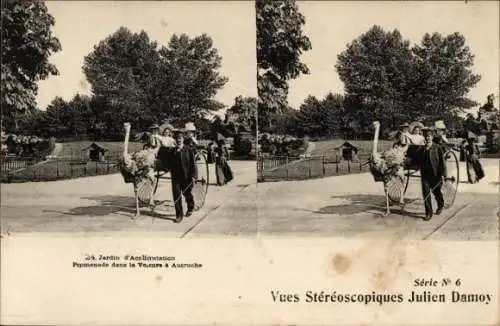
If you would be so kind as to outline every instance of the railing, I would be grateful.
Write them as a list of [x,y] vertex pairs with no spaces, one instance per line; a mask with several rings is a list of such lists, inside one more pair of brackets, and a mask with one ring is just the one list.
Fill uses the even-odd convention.
[[307,179],[358,173],[368,172],[369,168],[367,161],[368,157],[362,157],[357,160],[344,160],[337,156],[331,157],[325,156],[299,157],[259,157],[257,164],[258,182],[292,180],[303,180]]
[[17,163],[2,163],[2,168],[1,181],[5,183],[14,182],[43,181],[50,181],[88,176],[102,175],[120,172],[116,160],[102,162],[84,161],[80,159],[62,158],[58,158],[34,165],[32,161],[17,159]]
[[1,171],[0,169],[1,175],[6,174],[10,172],[15,171],[26,168],[40,161],[40,159],[35,157],[20,157],[12,155],[4,155],[0,157],[0,161]]

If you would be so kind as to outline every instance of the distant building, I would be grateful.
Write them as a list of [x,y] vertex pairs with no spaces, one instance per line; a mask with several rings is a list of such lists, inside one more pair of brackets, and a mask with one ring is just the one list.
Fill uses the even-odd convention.
[[87,161],[100,162],[105,161],[106,157],[106,153],[109,150],[100,145],[94,142],[91,145],[86,148],[82,149],[85,155],[85,157]]
[[352,161],[357,161],[359,160],[358,155],[359,148],[347,141],[341,145],[335,148],[335,150],[339,151],[343,160]]

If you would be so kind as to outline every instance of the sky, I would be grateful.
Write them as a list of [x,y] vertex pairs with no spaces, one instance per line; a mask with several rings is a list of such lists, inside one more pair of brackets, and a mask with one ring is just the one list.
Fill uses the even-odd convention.
[[216,99],[228,106],[232,105],[236,96],[240,95],[257,97],[256,85],[255,12],[253,1],[192,1],[186,2],[168,1],[46,1],[48,9],[55,19],[54,33],[61,43],[63,50],[52,55],[49,60],[60,70],[60,76],[52,76],[39,83],[37,102],[39,108],[44,109],[57,95],[68,100],[78,93],[90,95],[90,87],[82,71],[83,57],[90,53],[98,42],[115,32],[119,27],[124,26],[135,32],[146,31],[151,39],[165,46],[173,34],[185,33],[192,37],[205,33],[212,37],[214,44],[222,58],[221,74],[229,78],[229,83],[217,94]]
[[302,55],[302,61],[309,66],[311,73],[291,82],[288,100],[291,106],[298,109],[309,94],[322,98],[329,92],[344,93],[344,87],[334,67],[338,55],[345,50],[348,44],[375,25],[379,25],[386,31],[398,29],[404,38],[410,41],[412,45],[420,42],[425,33],[438,32],[446,36],[457,31],[464,35],[467,43],[475,57],[473,71],[481,75],[482,79],[470,93],[468,97],[484,105],[487,94],[496,93],[495,106],[499,107],[499,39],[499,1],[470,1],[466,4],[462,1],[452,2],[446,1],[398,2],[400,1],[384,2],[377,1],[369,2],[353,1],[349,2],[333,1],[298,1],[298,7],[307,20],[303,31],[311,39],[312,49]]

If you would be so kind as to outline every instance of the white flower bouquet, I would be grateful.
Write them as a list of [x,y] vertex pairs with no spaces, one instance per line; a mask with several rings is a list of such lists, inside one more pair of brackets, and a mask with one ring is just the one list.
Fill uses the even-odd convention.
[[121,159],[119,163],[121,173],[126,183],[130,183],[136,180],[144,178],[148,178],[154,181],[154,168],[156,157],[155,152],[151,150],[141,150],[131,155],[127,155],[126,157]]
[[396,147],[388,150],[381,154],[377,153],[371,156],[370,163],[370,169],[373,176],[376,182],[384,181],[391,174],[399,174],[402,166],[404,165],[406,158],[406,152],[405,148],[400,147]]
[[406,157],[406,151],[404,147],[396,147],[388,150],[383,153],[383,155],[385,162],[389,168],[400,166],[404,165],[404,164]]

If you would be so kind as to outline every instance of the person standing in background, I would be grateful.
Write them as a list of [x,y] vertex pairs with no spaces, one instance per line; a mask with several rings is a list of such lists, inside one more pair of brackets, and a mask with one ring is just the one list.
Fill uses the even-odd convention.
[[184,129],[186,133],[186,144],[194,149],[196,149],[199,143],[198,142],[196,138],[196,127],[194,123],[192,122],[187,122]]
[[233,174],[231,169],[228,163],[228,158],[229,154],[225,145],[225,139],[219,133],[217,141],[217,146],[215,150],[215,159],[216,175],[217,185],[221,186],[225,185],[233,179]]
[[467,143],[465,146],[465,154],[466,164],[467,170],[468,182],[473,184],[479,182],[485,176],[483,168],[480,162],[480,151],[476,141],[477,141],[476,135],[471,132],[468,132],[467,139]]
[[446,130],[447,130],[443,120],[437,120],[439,121],[435,121],[434,128],[436,130],[436,134],[433,140],[434,143],[438,145],[444,145],[448,144],[448,141],[446,135]]

